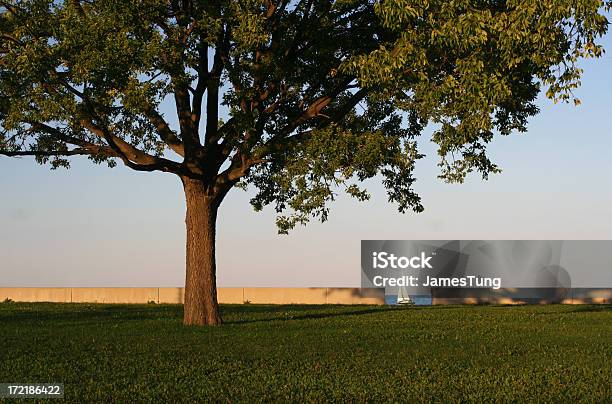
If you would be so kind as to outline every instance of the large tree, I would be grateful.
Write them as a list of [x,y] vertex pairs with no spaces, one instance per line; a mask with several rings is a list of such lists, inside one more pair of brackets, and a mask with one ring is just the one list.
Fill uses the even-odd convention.
[[[69,166],[68,156],[84,155],[96,163],[116,164],[117,160],[133,170],[169,172],[179,177],[185,190],[187,242],[184,324],[220,324],[216,293],[215,234],[218,207],[232,187],[251,187],[256,191],[251,203],[258,210],[271,203],[279,214],[277,224],[282,233],[315,217],[325,221],[329,203],[341,189],[361,200],[369,196],[359,183],[374,176],[380,178],[400,211],[424,209],[412,188],[414,163],[421,157],[416,143],[426,125],[433,124],[431,139],[438,144],[442,180],[460,182],[473,170],[484,176],[499,170],[486,154],[486,146],[494,136],[526,130],[527,119],[539,111],[534,102],[542,87],[553,100],[576,101],[571,92],[580,82],[579,58],[600,56],[603,50],[597,41],[607,30],[609,2],[594,0],[299,0],[0,0],[0,155],[35,156],[37,163],[49,163],[52,168]],[[172,104],[172,114],[160,107]]]

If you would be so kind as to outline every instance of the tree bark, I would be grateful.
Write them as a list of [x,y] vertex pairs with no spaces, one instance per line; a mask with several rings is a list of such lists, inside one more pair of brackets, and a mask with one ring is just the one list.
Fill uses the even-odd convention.
[[216,220],[219,203],[217,199],[208,192],[204,182],[187,178],[183,178],[186,201],[186,230],[187,234],[186,241],[186,276],[184,300],[184,325],[220,325],[221,321],[217,299],[216,278],[215,249]]

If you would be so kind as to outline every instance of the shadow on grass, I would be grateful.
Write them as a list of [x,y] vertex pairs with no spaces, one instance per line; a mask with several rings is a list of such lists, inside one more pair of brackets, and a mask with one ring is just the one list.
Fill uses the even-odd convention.
[[[77,323],[88,322],[113,322],[150,320],[155,321],[172,321],[180,322],[183,315],[183,306],[178,304],[156,304],[146,305],[55,303],[5,303],[0,305],[0,323],[7,325],[23,322],[73,322]],[[467,306],[457,305],[404,307],[392,306],[313,305],[221,305],[221,312],[225,324],[240,324],[282,321],[294,321],[329,318],[356,316],[394,311],[412,311],[431,310],[440,311],[466,309]],[[538,314],[554,314],[598,312],[607,312],[612,311],[612,305],[586,305],[576,307],[569,310],[542,312]],[[519,306],[492,305],[487,307],[493,308],[526,307]]]
[[[178,304],[172,305],[158,304],[144,305],[57,303],[11,303],[0,306],[0,321],[5,324],[24,322],[44,322],[48,321],[73,322],[91,321],[104,322],[155,320],[181,320],[183,315],[183,306]],[[306,305],[221,305],[221,312],[226,324],[237,324],[276,321],[302,320],[333,317],[358,315],[395,310],[402,310],[402,308],[383,306]]]
[[571,310],[566,311],[565,313],[577,313],[598,312],[603,312],[612,311],[612,305],[606,305],[580,305],[577,307]]
[[[276,313],[277,316],[266,317],[262,318],[244,319],[224,321],[224,324],[238,324],[283,321],[295,321],[317,319],[330,318],[348,316],[355,316],[401,310],[402,308],[389,307],[387,306],[377,307],[365,306],[368,308],[354,309],[354,306],[339,306],[343,308],[346,307],[348,310],[339,311],[337,306],[330,310],[330,306],[310,306],[310,310],[303,310],[307,313],[294,315],[293,313],[300,311],[293,309],[299,306],[278,306],[280,309],[272,311],[266,309],[265,312],[272,314]],[[269,308],[272,306],[263,306]]]

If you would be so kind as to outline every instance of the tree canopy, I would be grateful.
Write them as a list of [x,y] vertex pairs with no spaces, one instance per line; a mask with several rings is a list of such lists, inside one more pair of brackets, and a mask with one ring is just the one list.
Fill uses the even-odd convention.
[[[313,216],[326,219],[329,202],[340,188],[362,200],[369,196],[359,182],[380,175],[390,198],[402,210],[422,210],[419,196],[413,190],[415,162],[422,156],[416,144],[428,124],[433,124],[432,140],[438,145],[442,180],[459,183],[473,170],[485,177],[500,170],[487,156],[487,145],[494,136],[526,130],[528,118],[539,112],[534,100],[542,89],[554,100],[579,102],[571,93],[579,84],[582,71],[576,63],[582,58],[602,56],[603,48],[596,42],[609,28],[605,13],[612,3],[595,0],[335,0],[220,0],[214,1],[180,0],[0,0],[0,154],[8,156],[32,155],[55,168],[69,165],[68,155],[87,155],[93,162],[113,165],[118,161],[135,170],[168,172],[204,183],[208,194],[220,199],[235,185],[251,186],[257,191],[251,202],[258,210],[271,203],[280,215],[277,223],[283,232]],[[175,114],[162,113],[163,105],[172,105]]]

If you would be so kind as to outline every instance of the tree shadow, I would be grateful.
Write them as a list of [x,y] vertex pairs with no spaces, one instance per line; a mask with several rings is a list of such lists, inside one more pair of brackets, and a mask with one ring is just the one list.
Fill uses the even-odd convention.
[[612,311],[612,305],[604,304],[599,304],[595,305],[575,305],[578,306],[574,308],[563,313],[577,313],[600,312],[608,312]]
[[[296,321],[341,317],[356,316],[402,310],[407,308],[401,308],[385,306],[378,306],[374,307],[370,306],[366,306],[363,308],[343,311],[333,310],[328,310],[333,307],[336,308],[345,307],[347,308],[355,306],[344,306],[340,305],[324,306],[309,306],[309,309],[295,310],[298,306],[278,306],[278,310],[270,312],[269,308],[272,306],[266,306],[259,312],[265,312],[271,314],[275,312],[279,314],[290,312],[298,312],[297,315],[273,316],[267,316],[263,318],[246,319],[242,319],[225,321],[224,324],[243,324],[252,323]],[[303,314],[299,314],[301,312],[306,312]]]
[[[48,322],[111,322],[153,320],[181,320],[183,315],[183,304],[160,304],[142,305],[71,303],[12,303],[0,311],[0,322],[7,325],[19,323]],[[222,317],[226,318],[225,324],[235,324],[312,319],[366,314],[403,309],[398,307],[380,306],[325,305],[270,305],[248,304],[237,304],[233,305],[220,305]]]

